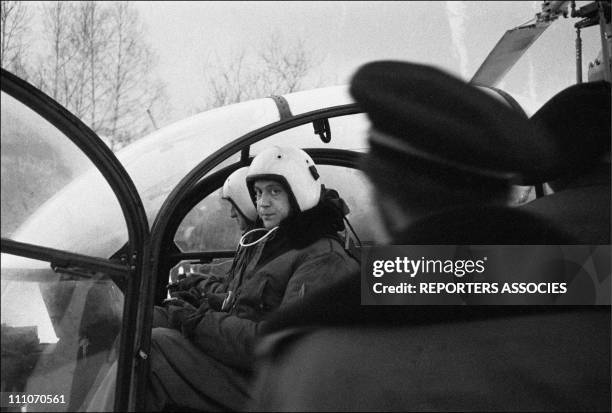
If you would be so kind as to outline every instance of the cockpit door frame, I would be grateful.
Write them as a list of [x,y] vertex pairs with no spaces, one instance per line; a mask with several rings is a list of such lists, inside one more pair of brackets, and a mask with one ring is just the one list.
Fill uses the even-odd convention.
[[2,251],[16,255],[43,260],[49,262],[70,262],[93,269],[115,268],[115,276],[120,276],[124,270],[125,284],[125,300],[119,348],[117,378],[114,409],[118,411],[134,410],[134,374],[143,356],[136,346],[137,331],[141,327],[137,325],[138,298],[142,292],[143,274],[148,273],[148,261],[143,259],[148,253],[150,235],[146,213],[133,181],[113,153],[97,134],[61,105],[41,91],[8,71],[1,69],[1,90],[24,104],[56,127],[86,155],[105,178],[116,196],[121,208],[127,225],[128,238],[127,261],[121,265],[113,261],[91,257],[87,257],[67,251],[61,251],[2,238]]

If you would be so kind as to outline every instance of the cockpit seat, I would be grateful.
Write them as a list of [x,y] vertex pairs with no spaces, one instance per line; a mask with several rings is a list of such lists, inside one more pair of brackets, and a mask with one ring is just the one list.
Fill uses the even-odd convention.
[[599,81],[571,86],[553,97],[537,112],[530,118],[532,123],[546,129],[549,133],[549,137],[555,140],[561,153],[544,180],[549,184],[554,193],[537,199],[523,206],[526,211],[546,218],[576,239],[577,244],[589,244],[593,245],[610,244],[610,200],[611,196],[610,175],[611,122],[610,83]]

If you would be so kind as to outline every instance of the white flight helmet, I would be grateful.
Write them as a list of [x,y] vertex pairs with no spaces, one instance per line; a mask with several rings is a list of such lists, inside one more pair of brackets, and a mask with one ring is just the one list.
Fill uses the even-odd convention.
[[258,216],[252,200],[250,197],[246,182],[246,178],[249,168],[247,167],[242,167],[231,174],[225,181],[222,192],[222,198],[230,201],[243,216],[252,222],[255,222]]
[[312,208],[317,205],[320,199],[322,184],[314,162],[305,151],[294,147],[284,147],[274,146],[259,153],[253,160],[250,166],[246,180],[249,191],[253,197],[254,192],[253,185],[256,180],[274,180],[283,183],[290,191],[294,198],[300,211],[304,211]]

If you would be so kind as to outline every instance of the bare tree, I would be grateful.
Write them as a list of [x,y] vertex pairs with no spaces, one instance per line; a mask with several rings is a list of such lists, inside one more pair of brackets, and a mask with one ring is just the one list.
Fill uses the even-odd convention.
[[301,89],[303,80],[313,68],[321,64],[321,60],[316,59],[314,54],[306,45],[304,40],[299,38],[292,44],[285,42],[279,33],[275,33],[269,36],[266,44],[259,54],[259,58],[263,61],[265,69],[264,76],[266,87],[271,93],[289,93],[297,91]]
[[3,1],[0,2],[0,29],[1,33],[0,48],[0,65],[21,75],[25,72],[24,55],[25,45],[25,36],[27,33],[27,25],[28,14],[25,5],[22,1]]
[[246,50],[241,50],[231,56],[227,64],[218,64],[209,66],[206,81],[208,87],[210,91],[206,104],[207,108],[218,107],[250,99],[257,95],[263,83],[262,71],[253,70],[253,65],[251,57],[247,55]]
[[[67,40],[69,26],[66,23],[66,12],[68,7],[70,7],[70,3],[58,1],[44,6],[48,11],[42,16],[46,19],[43,27],[50,31],[52,39],[52,72],[50,75],[52,84],[51,89],[52,96],[59,101],[61,72],[65,72],[66,64],[73,56],[72,50],[68,50],[68,44]],[[69,85],[64,80],[64,97],[68,95],[65,88]],[[45,77],[41,76],[41,82]]]
[[303,39],[298,39],[293,42],[284,41],[279,33],[270,35],[256,54],[249,54],[245,48],[234,54],[224,63],[208,64],[205,70],[205,80],[208,92],[205,108],[213,108],[250,99],[268,96],[274,94],[284,94],[294,92],[303,88],[305,79],[322,61],[315,59],[315,55],[307,46]]
[[83,85],[83,91],[82,95],[84,108],[89,116],[89,125],[95,132],[100,127],[98,113],[101,109],[98,103],[104,100],[105,88],[103,82],[103,75],[108,65],[108,51],[110,31],[110,14],[107,7],[98,2],[90,0],[78,3],[76,23],[73,27],[72,39],[77,44],[80,55],[81,70],[87,75],[87,80]]
[[[95,130],[95,123],[90,120],[96,116],[91,114],[92,100],[96,100],[95,83],[95,66],[91,69],[92,55],[96,58],[97,50],[92,50],[92,38],[97,35],[93,28],[91,8],[96,8],[92,3],[77,3],[57,1],[50,3],[44,3],[40,9],[42,16],[43,26],[41,39],[43,52],[39,54],[35,68],[33,83],[90,125]],[[94,87],[93,93],[89,92],[93,83]]]
[[144,30],[137,12],[129,2],[99,2],[89,1],[80,3],[58,1],[42,5],[43,28],[42,37],[44,53],[39,56],[34,74],[34,84],[50,95],[83,120],[108,143],[112,150],[116,150],[152,129],[153,125],[152,118],[163,121],[167,102],[163,83],[153,75],[156,62],[153,52],[144,39]]
[[163,106],[165,102],[165,91],[162,83],[151,75],[155,64],[155,59],[150,49],[145,43],[142,35],[144,31],[140,23],[137,13],[128,2],[115,2],[110,9],[111,29],[110,45],[112,68],[107,77],[108,95],[109,99],[104,118],[107,136],[110,142],[111,149],[115,150],[152,128],[150,121],[153,117],[153,111],[159,118],[160,112],[158,106]]
[[47,52],[39,56],[35,67],[37,68],[33,74],[33,83],[63,105],[74,111],[78,117],[82,114],[74,102],[80,100],[75,98],[77,91],[82,90],[82,84],[85,80],[84,74],[81,70],[81,65],[77,63],[78,47],[73,38],[72,28],[75,15],[75,4],[68,2],[57,1],[49,3],[44,3],[40,9],[42,16],[43,27],[41,39],[46,42]]

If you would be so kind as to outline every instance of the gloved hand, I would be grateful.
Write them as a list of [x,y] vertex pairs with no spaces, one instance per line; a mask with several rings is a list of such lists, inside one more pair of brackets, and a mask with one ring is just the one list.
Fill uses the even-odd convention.
[[176,329],[180,331],[184,322],[188,317],[192,315],[197,311],[196,307],[195,307],[190,304],[179,299],[174,299],[172,302],[173,304],[168,305],[168,322],[171,328]]
[[210,304],[207,299],[204,299],[200,306],[199,306],[195,312],[193,312],[187,317],[183,320],[181,329],[183,334],[186,338],[192,338],[195,332],[196,327],[208,311],[212,311]]
[[205,281],[210,277],[210,274],[193,273],[179,280],[178,282],[170,284],[167,287],[170,292],[183,291],[187,291],[197,286],[200,282]]
[[175,299],[179,299],[191,305],[196,308],[201,304],[202,296],[200,292],[196,287],[192,287],[192,288],[186,291],[180,291],[172,292],[170,300]]
[[222,309],[222,305],[224,301],[227,297],[229,293],[206,293],[205,296],[211,308],[215,311],[221,311]]

